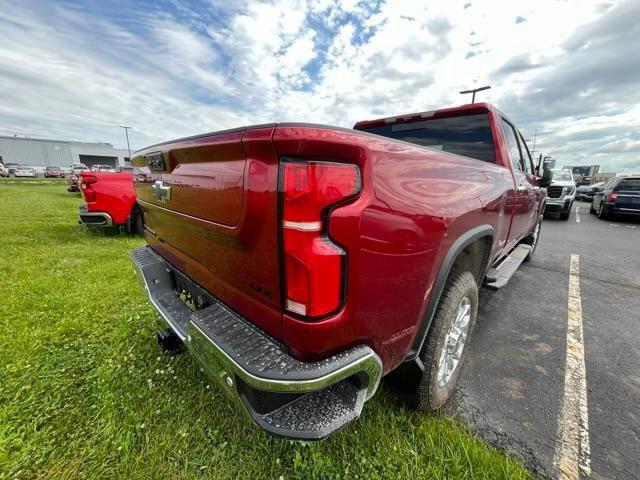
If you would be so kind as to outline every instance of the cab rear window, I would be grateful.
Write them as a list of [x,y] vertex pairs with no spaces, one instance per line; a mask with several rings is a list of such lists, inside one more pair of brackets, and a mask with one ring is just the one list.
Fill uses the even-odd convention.
[[631,179],[625,179],[621,181],[616,190],[621,191],[631,191],[640,192],[640,178],[635,178]]
[[378,126],[361,129],[367,132],[427,147],[434,150],[448,152],[484,161],[495,162],[495,154],[490,123],[488,113],[477,114],[444,118],[436,118],[410,123]]

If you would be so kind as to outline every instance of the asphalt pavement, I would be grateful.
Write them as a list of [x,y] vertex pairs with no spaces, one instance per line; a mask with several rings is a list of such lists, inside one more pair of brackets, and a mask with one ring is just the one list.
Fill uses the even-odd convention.
[[496,446],[522,459],[529,468],[542,477],[640,479],[640,221],[620,219],[601,220],[589,213],[590,203],[576,202],[569,220],[544,219],[539,246],[532,261],[522,265],[505,287],[497,291],[481,289],[479,316],[470,348],[470,353],[456,393],[445,412],[463,421],[470,429]]

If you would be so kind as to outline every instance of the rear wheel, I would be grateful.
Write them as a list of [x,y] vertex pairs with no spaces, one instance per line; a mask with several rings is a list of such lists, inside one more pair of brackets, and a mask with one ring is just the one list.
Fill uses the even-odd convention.
[[605,202],[603,201],[601,201],[598,212],[598,217],[601,219],[607,219],[609,215],[606,209]]
[[469,271],[456,274],[448,280],[439,302],[432,324],[424,344],[420,352],[420,357],[424,366],[424,372],[418,390],[412,397],[412,406],[418,410],[427,411],[434,411],[441,407],[449,398],[453,392],[468,350],[467,346],[473,330],[477,316],[478,292],[476,280],[473,274]]
[[137,234],[142,236],[144,233],[144,223],[143,219],[142,212],[139,207],[135,205],[132,210],[131,215],[127,218],[126,229],[127,233],[133,234]]
[[144,225],[142,213],[138,208],[138,211],[135,217],[135,233],[142,236],[144,233]]

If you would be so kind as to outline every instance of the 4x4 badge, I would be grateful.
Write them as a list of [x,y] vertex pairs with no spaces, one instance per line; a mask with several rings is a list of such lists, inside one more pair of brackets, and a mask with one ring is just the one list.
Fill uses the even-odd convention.
[[170,200],[171,196],[171,186],[164,186],[163,181],[158,179],[153,186],[153,192],[156,199],[162,203],[166,203]]

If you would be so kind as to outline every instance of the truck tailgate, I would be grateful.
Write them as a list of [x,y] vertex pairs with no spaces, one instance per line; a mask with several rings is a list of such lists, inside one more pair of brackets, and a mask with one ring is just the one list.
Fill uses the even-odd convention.
[[177,268],[213,295],[278,339],[281,335],[280,284],[277,219],[278,158],[271,142],[273,125],[245,128],[176,141],[151,147],[137,153],[132,162],[139,169],[136,179],[136,196],[144,214],[147,241],[151,247]]

